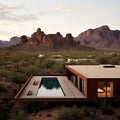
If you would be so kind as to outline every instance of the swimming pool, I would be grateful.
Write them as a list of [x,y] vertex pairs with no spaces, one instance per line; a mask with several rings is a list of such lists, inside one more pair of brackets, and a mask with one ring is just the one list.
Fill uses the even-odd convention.
[[57,96],[60,97],[61,95],[61,97],[66,95],[64,93],[57,78],[42,78],[40,84],[38,91],[37,97],[38,96],[45,96],[43,97],[47,96],[46,97],[52,96],[53,98],[54,96],[57,97]]

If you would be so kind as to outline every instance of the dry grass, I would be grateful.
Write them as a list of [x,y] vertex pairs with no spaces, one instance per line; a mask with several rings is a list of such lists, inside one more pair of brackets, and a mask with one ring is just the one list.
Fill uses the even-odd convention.
[[[92,107],[86,107],[84,108],[82,107],[77,109],[81,111],[84,113],[84,110],[86,110],[90,112],[90,115],[86,116],[88,115],[83,114],[83,119],[86,120],[119,120],[120,114],[120,108],[115,108],[113,109],[114,113],[115,114],[109,115],[105,115],[102,113],[102,109],[100,109]],[[59,108],[55,107],[57,108],[53,108],[51,109],[45,110],[35,113],[33,113],[28,116],[28,120],[57,120],[57,119],[62,108],[61,109],[58,107]],[[73,107],[69,108],[70,109]]]
[[28,116],[28,120],[56,120],[59,112],[60,111],[59,108],[52,108],[54,109],[50,109],[38,112],[39,113],[33,113]]

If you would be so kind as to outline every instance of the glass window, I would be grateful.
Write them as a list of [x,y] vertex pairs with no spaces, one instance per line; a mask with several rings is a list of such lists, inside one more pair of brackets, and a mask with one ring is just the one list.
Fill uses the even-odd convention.
[[97,96],[100,97],[113,97],[113,82],[101,81],[99,81],[97,85]]
[[79,78],[79,88],[81,92],[85,94],[85,81],[83,79]]
[[80,77],[79,82],[80,80],[79,85],[80,83],[79,87],[80,86],[79,88],[82,93],[82,79]]
[[82,81],[82,92],[84,93],[85,92],[84,87],[85,89],[85,84],[83,79]]

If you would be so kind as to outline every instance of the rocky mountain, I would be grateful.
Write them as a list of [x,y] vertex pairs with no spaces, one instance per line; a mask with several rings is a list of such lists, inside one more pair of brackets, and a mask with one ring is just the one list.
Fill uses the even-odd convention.
[[5,47],[5,46],[7,43],[7,41],[4,41],[0,40],[0,47]]
[[16,45],[20,43],[20,38],[15,36],[11,38],[10,37],[10,41],[4,41],[0,40],[0,47],[6,47]]
[[79,35],[77,38],[74,38],[81,43],[81,45],[92,47],[96,48],[97,49],[103,49],[120,48],[120,31],[118,30],[109,30],[111,29],[107,26],[103,26],[95,29],[90,29],[80,34]]
[[9,42],[9,44],[10,46],[19,44],[20,42],[20,37],[15,36],[11,38]]
[[[27,37],[26,35],[22,35],[19,39],[19,37],[14,37],[8,42],[0,42],[0,45],[5,47],[5,45],[7,46],[11,46],[13,47],[8,47],[8,49],[19,50],[56,50],[62,50],[85,49],[93,49],[91,48],[100,49],[111,49],[116,48],[114,49],[120,48],[120,31],[118,30],[112,30],[107,26],[101,26],[101,27],[94,29],[88,29],[88,30],[84,32],[79,34],[78,37],[74,38],[71,33],[66,34],[66,36],[64,37],[58,32],[55,34],[46,34],[39,28],[38,27],[37,31],[32,34],[31,37]],[[13,45],[15,46],[12,46]]]
[[28,38],[26,35],[21,36],[20,41],[21,42],[17,45],[13,47],[10,47],[10,49],[13,49],[32,50],[30,49],[34,50],[32,49],[37,50],[61,50],[76,49],[90,49],[89,47],[85,47],[81,45],[79,41],[75,41],[72,35],[73,34],[68,33],[70,34],[66,34],[66,36],[64,37],[58,32],[55,34],[46,34],[42,31],[40,30],[42,29],[38,28],[37,31],[32,34],[31,37]]

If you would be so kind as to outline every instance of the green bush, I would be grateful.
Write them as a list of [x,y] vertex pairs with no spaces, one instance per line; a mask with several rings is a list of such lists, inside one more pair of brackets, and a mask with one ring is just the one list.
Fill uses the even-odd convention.
[[75,108],[77,107],[67,108],[65,107],[61,109],[59,114],[58,115],[57,120],[83,120],[83,116],[79,110],[80,109]]

